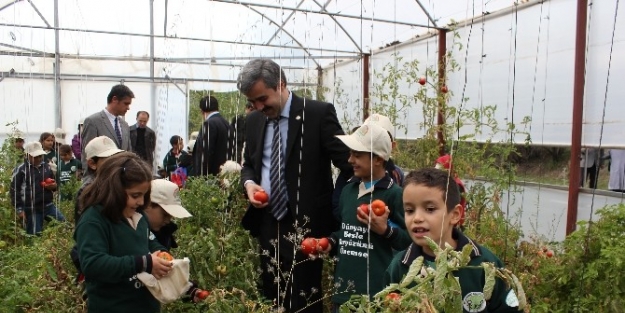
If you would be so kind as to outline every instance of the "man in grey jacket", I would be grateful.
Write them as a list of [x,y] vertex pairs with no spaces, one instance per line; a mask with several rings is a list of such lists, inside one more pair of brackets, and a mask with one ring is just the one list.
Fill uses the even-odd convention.
[[129,126],[123,117],[129,109],[135,94],[126,85],[114,85],[107,97],[107,106],[101,111],[93,114],[85,119],[82,137],[82,160],[83,168],[87,168],[87,163],[86,156],[84,152],[84,147],[94,138],[100,136],[106,136],[112,139],[120,150],[132,151],[130,140],[130,131]]

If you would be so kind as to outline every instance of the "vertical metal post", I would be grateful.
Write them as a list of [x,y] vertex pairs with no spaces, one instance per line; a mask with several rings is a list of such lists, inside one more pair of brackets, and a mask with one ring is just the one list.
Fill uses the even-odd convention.
[[575,230],[577,219],[579,188],[580,188],[580,162],[579,158],[581,151],[581,145],[583,114],[585,75],[586,42],[587,30],[587,9],[588,5],[587,0],[578,0],[577,3],[575,51],[574,64],[573,105],[570,165],[568,203],[567,211],[566,234],[568,235]]
[[369,73],[370,59],[370,54],[363,54],[363,59],[362,57],[363,63],[363,123],[368,117],[370,112],[369,101],[369,85],[370,77]]
[[[150,28],[150,83],[151,105],[150,103],[151,112],[150,114],[156,117],[156,107],[157,99],[156,95],[155,76],[155,66],[154,62],[155,58],[154,51],[154,0],[149,0]],[[158,132],[158,118],[153,118],[154,124],[151,126]]]
[[58,0],[54,0],[54,23],[55,31],[54,29],[55,37],[55,60],[53,68],[54,80],[54,99],[56,115],[55,127],[62,127],[62,111],[61,96],[60,73],[61,62],[60,59],[60,50],[59,27]]
[[446,36],[447,30],[443,29],[438,29],[438,76],[437,89],[438,100],[437,133],[439,148],[439,155],[445,155],[445,138],[443,129],[445,125],[445,117],[446,95],[442,90],[446,83]]

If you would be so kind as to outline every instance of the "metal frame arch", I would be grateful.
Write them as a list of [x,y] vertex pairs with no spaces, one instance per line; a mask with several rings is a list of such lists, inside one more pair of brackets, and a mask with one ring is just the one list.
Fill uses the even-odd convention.
[[[333,15],[329,15],[329,16],[345,34],[352,42],[361,54],[362,53],[362,49],[351,36],[342,25]],[[324,12],[331,13],[326,10],[327,3],[328,4],[333,0],[328,0],[325,5],[322,6],[317,0],[313,0],[313,2],[319,6],[321,11],[319,12]]]
[[281,29],[284,33],[288,35],[310,58],[315,63],[317,67],[320,67],[320,65],[317,61],[308,50],[308,49],[303,46],[291,33],[281,27],[280,26],[280,25],[263,13],[253,8],[249,5],[244,4],[240,4],[255,12],[261,16],[261,17],[265,18],[273,24],[277,26],[279,30]]

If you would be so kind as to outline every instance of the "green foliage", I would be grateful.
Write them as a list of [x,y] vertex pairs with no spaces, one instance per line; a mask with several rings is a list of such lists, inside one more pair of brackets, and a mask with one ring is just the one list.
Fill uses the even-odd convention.
[[621,312],[625,306],[625,281],[619,276],[625,269],[625,257],[623,253],[625,246],[625,203],[606,207],[596,211],[600,217],[597,221],[591,223],[584,221],[578,223],[578,229],[566,238],[559,253],[560,257],[551,264],[543,268],[540,273],[543,283],[537,286],[537,295],[545,304],[534,306],[534,312]]
[[14,142],[16,137],[20,132],[17,128],[17,121],[6,125],[11,127],[11,131],[0,149],[0,251],[6,246],[14,244],[23,239],[24,232],[17,222],[17,217],[13,206],[11,202],[10,188],[13,170],[17,166],[23,162],[23,153],[14,148]]
[[[430,247],[436,256],[436,261],[435,269],[424,264],[424,257],[417,258],[411,265],[407,274],[400,283],[390,285],[374,296],[371,302],[368,297],[354,296],[346,303],[341,306],[341,312],[413,312],[417,313],[444,312],[462,312],[462,291],[454,272],[464,268],[476,268],[468,265],[472,247],[467,244],[460,253],[448,245],[443,250],[431,239],[427,238]],[[504,280],[508,286],[514,289],[519,299],[519,308],[524,309],[527,303],[523,288],[516,276],[506,269],[495,268],[492,263],[484,263],[480,266],[485,270],[485,280],[483,292],[487,301],[492,294],[496,277]],[[400,295],[389,295],[395,293]]]

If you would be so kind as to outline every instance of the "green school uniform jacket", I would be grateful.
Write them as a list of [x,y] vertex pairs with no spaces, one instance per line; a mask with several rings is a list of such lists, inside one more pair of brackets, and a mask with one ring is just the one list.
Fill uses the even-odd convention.
[[[467,313],[472,312],[506,313],[513,312],[522,312],[518,307],[518,300],[513,290],[509,290],[501,279],[497,278],[491,299],[486,301],[482,292],[485,284],[485,278],[483,269],[474,269],[464,268],[456,272],[455,275],[459,280],[462,292],[463,302],[463,312]],[[420,256],[424,256],[424,263],[431,267],[435,267],[434,258],[424,253],[421,246],[413,243],[408,249],[397,254],[392,261],[387,269],[385,279],[386,285],[393,283],[399,283],[407,273],[411,264]],[[454,228],[452,232],[452,237],[458,242],[456,251],[461,251],[465,245],[472,245],[471,259],[468,266],[478,266],[484,262],[489,262],[494,263],[496,267],[502,268],[504,265],[493,253],[486,248],[475,243],[460,231]]]
[[[365,190],[359,178],[352,178],[342,191],[339,202],[339,208],[341,216],[340,230],[331,235],[332,246],[338,260],[335,270],[335,283],[341,283],[339,290],[344,290],[350,281],[354,286],[353,292],[335,294],[332,298],[332,302],[339,304],[346,302],[352,294],[365,294],[374,295],[385,287],[383,279],[385,270],[392,260],[394,252],[406,249],[409,245],[411,240],[405,229],[402,195],[402,189],[393,182],[387,174],[373,186],[372,190]],[[390,221],[387,233],[382,236],[372,232],[368,232],[368,226],[357,220],[357,209],[360,205],[378,199],[382,200],[389,208],[390,212],[389,217]],[[367,266],[369,266],[369,275],[367,275]]]
[[78,159],[72,158],[68,163],[62,160],[58,163],[57,174],[57,179],[56,177],[57,184],[64,184],[70,181],[72,177],[76,177],[76,172],[82,169],[82,164]]
[[101,214],[102,206],[93,206],[84,211],[76,228],[74,236],[77,243],[78,252],[82,270],[86,278],[86,289],[88,297],[88,313],[108,312],[125,313],[145,313],[160,312],[160,304],[135,275],[143,270],[143,256],[147,256],[147,271],[151,272],[151,258],[147,255],[158,250],[166,250],[157,241],[149,229],[147,218],[143,215],[137,224],[136,230],[124,219],[119,222],[113,222]]

